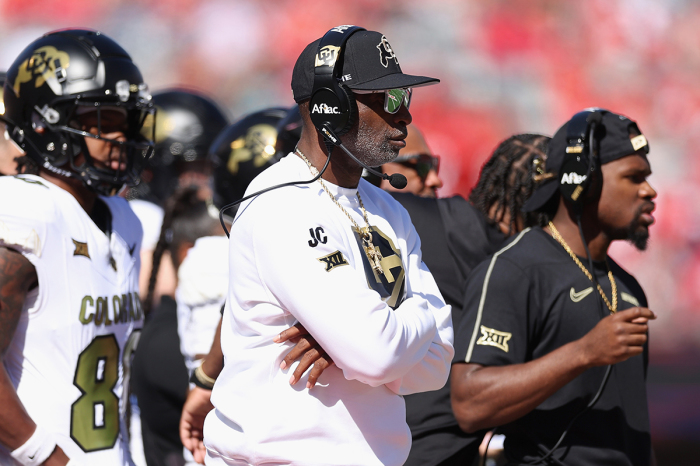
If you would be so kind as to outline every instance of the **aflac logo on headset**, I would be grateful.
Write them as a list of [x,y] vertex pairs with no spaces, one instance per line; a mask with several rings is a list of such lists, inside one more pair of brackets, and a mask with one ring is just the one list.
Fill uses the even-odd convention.
[[365,30],[357,26],[341,25],[330,30],[320,39],[314,62],[314,85],[309,105],[311,119],[315,127],[324,134],[326,125],[339,136],[346,133],[352,126],[356,118],[357,110],[352,91],[340,84],[341,65],[344,46],[351,35],[355,32]]
[[563,196],[571,201],[577,208],[581,208],[583,204],[583,198],[591,183],[591,175],[600,166],[597,162],[597,150],[594,146],[594,133],[597,126],[602,123],[602,113],[608,111],[597,108],[589,108],[574,115],[568,123],[567,128],[565,158],[562,164],[559,189]]
[[561,184],[574,184],[579,185],[587,179],[587,175],[581,175],[575,172],[569,173],[564,173],[562,177]]
[[314,104],[311,110],[311,113],[324,114],[340,114],[341,112],[337,106],[333,107],[330,106],[325,103],[319,104]]

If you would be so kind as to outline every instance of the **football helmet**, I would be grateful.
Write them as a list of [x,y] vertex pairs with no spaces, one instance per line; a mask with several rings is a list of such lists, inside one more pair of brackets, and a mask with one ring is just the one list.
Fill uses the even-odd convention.
[[279,160],[276,155],[277,124],[286,116],[287,108],[274,107],[259,111],[248,115],[226,128],[214,141],[209,151],[209,156],[214,168],[214,205],[219,209],[242,198],[248,185],[259,173]]
[[276,156],[278,160],[295,150],[301,136],[302,123],[302,119],[300,114],[298,105],[293,105],[287,112],[284,118],[280,120],[277,126],[277,135],[276,148],[277,152]]
[[[24,49],[8,70],[4,88],[5,120],[10,137],[39,167],[61,176],[80,179],[85,185],[101,194],[113,195],[126,184],[136,184],[145,163],[153,152],[153,136],[144,136],[141,130],[146,117],[154,112],[151,96],[140,72],[126,51],[110,38],[97,31],[78,29],[65,29],[47,33]],[[86,138],[99,139],[119,147],[118,169],[110,169],[96,164],[87,147]],[[104,115],[107,108],[125,118],[118,130],[107,130]],[[80,118],[87,114],[94,115],[95,126],[86,127],[80,123]],[[103,135],[123,132],[124,138],[109,139]]]
[[208,97],[192,90],[182,89],[168,89],[153,93],[153,101],[156,108],[155,118],[148,117],[143,128],[146,133],[155,130],[155,151],[142,176],[143,182],[128,193],[127,197],[146,199],[162,205],[179,185],[179,175],[187,171],[209,172],[208,150],[215,138],[228,124],[228,118],[218,105]]

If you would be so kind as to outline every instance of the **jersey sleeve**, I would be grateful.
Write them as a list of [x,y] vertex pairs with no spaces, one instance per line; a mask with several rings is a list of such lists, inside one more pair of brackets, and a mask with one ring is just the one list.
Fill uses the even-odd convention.
[[[361,263],[356,264],[357,243],[349,227],[337,220],[337,216],[323,215],[321,203],[309,203],[309,198],[294,200],[293,192],[285,199],[273,196],[256,198],[255,203],[263,201],[255,213],[265,212],[267,207],[276,214],[258,215],[252,227],[252,240],[257,272],[271,295],[303,325],[333,359],[346,378],[377,386],[391,382],[403,377],[425,358],[436,357],[434,343],[439,325],[443,325],[449,310],[436,314],[436,308],[444,309],[444,302],[431,291],[429,297],[411,288],[406,299],[395,311],[383,301],[378,293],[369,287]],[[426,270],[419,270],[420,255],[408,255],[403,264],[408,270],[408,281],[430,277]],[[236,218],[252,214],[246,207]],[[425,278],[428,285],[434,287],[434,283]],[[319,235],[315,237],[309,233],[317,231]]]
[[126,200],[117,196],[100,197],[109,207],[112,215],[112,228],[129,246],[131,255],[138,257],[142,247],[144,232],[141,222],[139,218]]
[[529,280],[525,273],[515,264],[497,254],[478,265],[467,282],[465,296],[463,317],[455,332],[455,357],[454,362],[479,364],[487,366],[499,366],[526,362],[530,344],[529,329]]
[[[407,272],[408,296],[425,301],[428,310],[434,317],[436,324],[436,329],[429,347],[423,358],[412,367],[404,376],[387,384],[387,388],[400,395],[407,395],[420,392],[440,389],[446,383],[449,372],[450,362],[454,354],[453,342],[454,338],[451,314],[451,306],[445,304],[434,278],[422,260],[422,255],[419,237],[410,220],[406,220],[407,230],[406,239],[408,251]],[[410,306],[414,304],[406,300],[395,312],[403,312],[402,306]]]
[[4,200],[0,204],[0,245],[16,249],[23,254],[41,257],[49,232],[50,226],[54,221],[56,214],[51,194],[51,190],[46,182],[35,176],[13,176],[0,177],[0,199]]
[[160,235],[161,228],[164,216],[164,212],[161,207],[151,202],[136,199],[128,202],[132,210],[137,217],[142,227],[143,233],[142,250],[152,251],[156,248]]

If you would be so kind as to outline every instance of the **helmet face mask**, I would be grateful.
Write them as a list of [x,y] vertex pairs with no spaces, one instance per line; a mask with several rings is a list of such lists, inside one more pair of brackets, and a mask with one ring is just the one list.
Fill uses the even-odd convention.
[[[64,30],[47,34],[33,43],[22,52],[9,69],[4,91],[8,132],[17,145],[42,169],[61,176],[80,179],[85,185],[101,194],[112,195],[124,186],[136,184],[146,161],[153,153],[153,136],[143,135],[141,129],[147,116],[155,111],[148,88],[128,54],[112,40],[98,32],[82,30]],[[119,153],[117,170],[100,161],[100,157],[90,153],[88,140],[100,140]],[[105,118],[107,110],[124,115],[123,122],[118,133],[112,132]],[[86,126],[84,115],[92,114],[91,123]]]
[[[79,175],[86,184],[102,194],[113,194],[124,185],[133,186],[138,183],[140,174],[153,153],[153,137],[146,137],[136,130],[141,128],[146,117],[154,112],[154,108],[142,109],[128,104],[121,106],[108,102],[78,102],[70,113],[69,126],[58,126],[57,130],[62,131],[73,141],[73,145],[80,147],[78,155],[70,158],[71,170]],[[92,141],[101,141],[102,151],[109,151],[110,155],[106,161],[90,147]],[[109,114],[119,114],[118,123],[115,127],[115,118]],[[109,168],[109,162],[113,162],[117,167]],[[87,124],[81,124],[81,119],[84,123],[88,114]],[[116,159],[113,153],[118,153]]]

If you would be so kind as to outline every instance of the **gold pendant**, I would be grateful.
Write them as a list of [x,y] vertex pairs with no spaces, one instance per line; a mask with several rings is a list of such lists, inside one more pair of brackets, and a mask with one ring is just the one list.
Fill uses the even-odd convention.
[[369,260],[371,266],[374,271],[379,274],[385,274],[381,266],[381,261],[383,257],[377,248],[371,245],[369,247],[365,246],[364,249],[367,256]]
[[381,266],[381,261],[383,257],[380,251],[371,241],[371,236],[363,236],[363,248],[368,258],[370,264],[375,273],[384,275],[384,272]]

